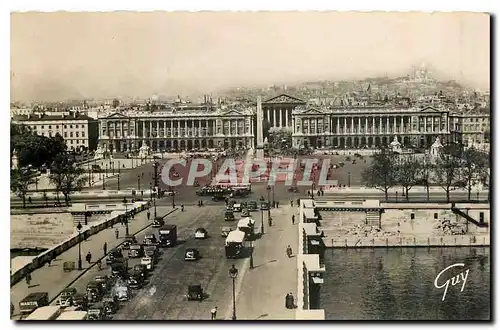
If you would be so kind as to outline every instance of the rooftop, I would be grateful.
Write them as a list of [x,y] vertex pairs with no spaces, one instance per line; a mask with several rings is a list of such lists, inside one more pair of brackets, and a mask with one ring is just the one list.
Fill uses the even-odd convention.
[[60,114],[56,114],[52,113],[49,115],[42,113],[37,113],[30,115],[17,115],[13,116],[13,121],[27,121],[31,122],[42,121],[58,121],[63,120],[67,121],[78,120],[86,120],[93,121],[94,119],[84,114],[76,112],[68,113],[70,112],[61,112]]

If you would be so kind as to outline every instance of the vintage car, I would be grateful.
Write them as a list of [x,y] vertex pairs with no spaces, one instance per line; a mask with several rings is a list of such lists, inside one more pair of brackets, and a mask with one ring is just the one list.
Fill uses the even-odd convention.
[[258,209],[257,202],[255,201],[250,201],[249,203],[248,201],[247,207],[248,211],[252,212],[254,211],[258,211]]
[[141,272],[142,276],[145,278],[147,277],[147,273],[148,271],[146,265],[141,264],[137,264],[133,267],[133,271],[137,271]]
[[158,245],[159,243],[155,235],[153,234],[146,234],[144,239],[143,241],[143,245],[147,246],[152,245]]
[[186,298],[187,296],[187,300],[195,300],[202,301],[204,297],[204,293],[200,283],[195,285],[189,285],[188,288]]
[[128,260],[123,258],[119,258],[121,259],[116,259],[111,265],[111,276],[115,278],[122,278],[120,279],[126,278],[128,269]]
[[102,284],[94,281],[92,281],[87,284],[86,293],[87,291],[87,299],[89,303],[94,303],[100,301],[102,297],[103,293],[103,291]]
[[19,303],[19,307],[21,315],[22,314],[29,314],[38,308],[41,307],[49,305],[48,297],[48,293],[46,292],[33,292],[35,293],[31,293],[22,300]]
[[136,240],[135,236],[131,235],[127,235],[129,236],[126,236],[124,241],[122,245],[122,249],[129,249],[131,245],[136,244],[137,244],[137,240]]
[[89,306],[87,312],[87,319],[90,320],[101,320],[105,319],[105,314],[106,316],[104,305],[103,303],[94,303]]
[[131,258],[140,258],[144,256],[144,249],[143,245],[139,244],[133,244],[132,246],[131,244],[128,253],[128,257]]
[[187,261],[196,261],[200,258],[200,254],[198,250],[194,248],[187,248],[184,255],[184,260]]
[[206,229],[202,228],[197,228],[194,235],[195,239],[204,239],[208,238],[208,233]]
[[154,228],[158,228],[163,226],[165,223],[164,218],[163,220],[163,216],[158,216],[160,217],[155,217],[155,219],[154,219],[152,227]]
[[233,211],[236,212],[241,212],[242,210],[241,204],[239,203],[235,203],[233,206]]
[[234,221],[235,219],[233,211],[226,211],[225,214],[225,221]]
[[119,303],[118,298],[114,295],[108,295],[104,297],[102,301],[104,306],[105,313],[108,315],[116,313],[116,312],[119,308]]
[[250,213],[248,209],[246,208],[244,208],[243,210],[242,208],[241,217],[249,217],[250,215]]
[[123,283],[119,283],[115,285],[114,290],[116,296],[119,302],[120,301],[128,301],[129,299],[129,289],[127,285]]
[[127,282],[128,286],[133,289],[140,289],[142,286],[144,282],[144,277],[142,276],[142,272],[138,271],[132,271],[130,274],[130,275]]
[[261,202],[261,204],[260,209],[263,210],[269,210],[270,208],[270,203],[268,202]]
[[103,289],[103,291],[107,291],[112,285],[112,282],[108,276],[104,275],[97,275],[94,279],[94,281],[101,284]]
[[86,296],[83,294],[77,293],[73,295],[72,299],[73,303],[73,307],[74,307],[78,310],[86,310],[88,305],[88,301],[87,296]]
[[57,300],[56,304],[62,307],[68,307],[73,305],[73,297],[77,292],[76,288],[65,288],[61,293],[58,300]]
[[153,269],[153,262],[152,258],[148,257],[143,257],[141,260],[141,264],[146,266],[146,269],[150,271]]
[[152,258],[152,259],[155,264],[158,260],[159,256],[159,250],[157,246],[156,245],[152,245],[150,246],[146,246],[145,249],[144,256]]
[[113,263],[115,259],[123,258],[123,255],[120,249],[112,249],[109,253],[109,254],[106,260],[106,263],[109,265]]

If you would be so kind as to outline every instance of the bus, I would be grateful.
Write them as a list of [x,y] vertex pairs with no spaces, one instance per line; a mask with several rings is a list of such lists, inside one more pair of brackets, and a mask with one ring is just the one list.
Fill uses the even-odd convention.
[[243,247],[243,243],[245,238],[245,232],[239,230],[236,230],[229,232],[225,242],[225,249],[226,257],[229,258],[239,258]]
[[25,320],[31,320],[35,321],[46,320],[54,320],[58,318],[60,316],[61,312],[61,307],[59,306],[44,306],[36,309],[30,314],[29,314]]
[[86,320],[87,318],[87,312],[85,311],[65,311],[61,313],[61,315],[55,320]]

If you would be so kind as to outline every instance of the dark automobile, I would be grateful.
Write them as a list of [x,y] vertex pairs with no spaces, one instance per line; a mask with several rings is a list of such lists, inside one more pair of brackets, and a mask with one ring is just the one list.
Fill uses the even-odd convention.
[[138,264],[133,267],[133,271],[137,271],[141,272],[141,273],[144,278],[146,278],[148,271],[146,265],[140,264]]
[[263,210],[268,210],[270,209],[270,205],[269,202],[261,202],[261,206],[260,209]]
[[76,288],[65,288],[61,293],[58,300],[57,300],[56,304],[62,307],[68,307],[73,305],[73,297],[77,292]]
[[101,320],[105,319],[106,314],[105,310],[104,305],[103,303],[94,303],[90,305],[89,306],[87,312],[87,319],[90,320]]
[[200,283],[195,285],[189,285],[188,287],[187,294],[186,296],[188,300],[197,300],[202,301],[204,296],[203,290]]
[[249,210],[245,207],[246,208],[242,209],[241,216],[244,217],[249,217],[250,215],[250,214]]
[[108,290],[112,285],[111,281],[109,277],[105,275],[97,275],[94,279],[94,281],[101,284],[104,291]]
[[145,251],[144,255],[153,259],[153,260],[155,263],[158,259],[159,255],[159,251],[157,247],[158,246],[152,245],[145,247]]
[[187,261],[196,261],[200,258],[200,254],[198,250],[194,248],[187,248],[185,252],[184,260]]
[[132,244],[134,245],[130,245],[130,248],[128,252],[128,257],[131,258],[140,258],[144,256],[144,249],[143,245],[137,244]]
[[151,245],[155,245],[159,244],[159,243],[155,235],[153,234],[147,234],[144,239],[143,241],[143,245],[147,246]]
[[19,303],[20,314],[28,314],[32,312],[39,307],[48,306],[49,303],[48,298],[48,293],[46,292],[33,292],[35,293],[31,293],[22,300]]
[[106,263],[109,265],[113,263],[115,259],[123,258],[123,255],[120,249],[112,249],[109,254],[106,260]]
[[152,227],[154,228],[158,228],[164,225],[165,223],[164,218],[160,216],[161,217],[157,217],[154,219]]
[[225,221],[234,221],[235,219],[235,217],[233,211],[226,211],[225,214]]
[[105,314],[109,315],[112,314],[116,313],[116,312],[119,308],[119,303],[118,298],[114,295],[108,295],[104,297],[102,302],[104,307]]
[[127,259],[121,258],[120,259],[116,259],[111,265],[111,276],[117,278],[126,278],[128,269],[128,263]]
[[122,245],[122,249],[129,249],[131,245],[136,244],[137,244],[137,240],[136,240],[135,236],[131,235],[127,236],[126,237],[124,243]]
[[208,238],[208,233],[206,229],[204,228],[197,228],[194,235],[195,239],[204,239]]
[[251,201],[247,203],[247,208],[250,212],[257,211],[258,211],[258,206],[256,201]]
[[144,282],[144,278],[141,271],[137,271],[133,270],[130,274],[130,275],[127,282],[128,282],[129,287],[133,289],[140,289],[142,286]]
[[93,281],[92,281],[87,284],[87,290],[86,288],[88,302],[90,303],[94,303],[100,301],[102,297],[103,291],[102,285],[100,283]]
[[82,294],[76,293],[72,298],[73,302],[73,306],[80,310],[87,310],[88,300],[86,296]]
[[212,201],[225,201],[226,199],[226,197],[222,194],[216,194],[212,197]]

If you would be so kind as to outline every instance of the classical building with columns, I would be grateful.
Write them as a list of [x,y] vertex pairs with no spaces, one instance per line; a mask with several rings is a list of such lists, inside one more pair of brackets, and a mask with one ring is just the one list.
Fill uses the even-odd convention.
[[297,106],[293,112],[293,146],[297,148],[306,147],[324,147],[353,148],[374,147],[382,145],[387,146],[396,136],[403,147],[408,147],[429,148],[438,136],[442,141],[449,141],[450,136],[449,119],[449,110],[442,108],[429,107],[417,108],[392,108],[388,106],[337,107],[331,106],[316,107],[311,106]]
[[214,109],[201,106],[191,106],[173,107],[159,111],[128,111],[121,113],[113,113],[99,116],[99,146],[105,150],[123,152],[136,151],[143,145],[149,146],[153,152],[158,152],[172,148],[180,150],[190,150],[194,148],[249,148],[254,146],[254,129],[253,120],[255,109],[241,106],[229,108],[229,107]]
[[262,102],[263,117],[268,122],[270,127],[287,127],[291,128],[292,124],[293,110],[298,106],[304,105],[307,103],[304,101],[299,99],[285,94],[281,94],[281,95],[271,98]]

